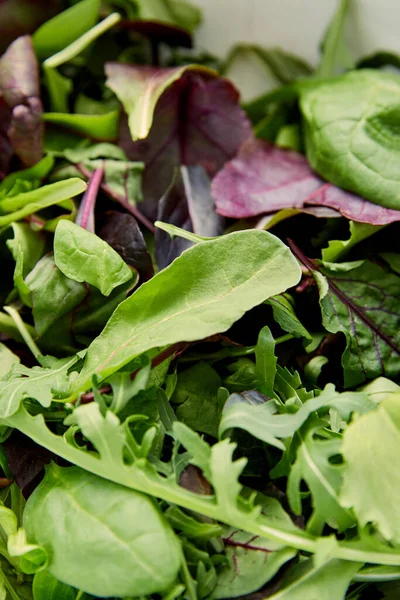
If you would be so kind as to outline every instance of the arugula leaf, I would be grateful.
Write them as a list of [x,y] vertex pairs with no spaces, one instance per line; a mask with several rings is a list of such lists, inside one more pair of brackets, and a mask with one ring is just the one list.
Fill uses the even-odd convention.
[[[398,505],[393,494],[398,484],[398,478],[395,461],[389,458],[397,455],[399,440],[399,394],[392,394],[382,401],[376,411],[354,419],[344,434],[341,451],[345,462],[341,495],[341,505],[347,508],[352,508],[361,526],[371,523],[377,528],[384,538],[398,544],[400,537],[400,517]],[[367,465],[374,464],[373,470]]]
[[64,275],[78,282],[86,282],[98,288],[104,296],[109,296],[113,289],[132,279],[132,272],[123,260],[109,245],[94,234],[68,221],[59,221],[56,231],[54,241],[54,262]]
[[19,357],[12,352],[8,348],[4,343],[0,343],[0,377],[2,378],[7,375],[11,368],[14,364],[18,364],[20,361]]
[[[48,569],[51,574],[62,582],[97,596],[132,596],[139,588],[144,595],[166,591],[175,580],[181,561],[181,553],[179,544],[168,524],[151,500],[143,495],[90,474],[76,467],[62,468],[53,464],[46,469],[46,477],[28,501],[24,513],[24,526],[30,539],[50,550],[51,554]],[[58,517],[61,510],[64,517],[61,521]],[[135,518],[140,513],[140,519]]]
[[283,330],[291,334],[295,337],[304,338],[307,342],[312,340],[310,334],[302,324],[296,315],[292,298],[287,294],[281,294],[281,295],[271,298],[266,301],[272,308],[274,318]]
[[399,153],[398,133],[396,127],[398,116],[397,106],[400,98],[400,78],[396,75],[374,70],[363,69],[305,88],[301,92],[300,104],[306,127],[306,140],[307,156],[312,168],[331,182],[355,193],[378,205],[392,209],[400,209],[400,202],[398,196],[398,175],[393,166],[394,157]]
[[[305,209],[309,207],[328,207],[337,211],[347,218],[355,221],[377,225],[383,225],[400,220],[400,210],[391,210],[375,204],[323,181],[312,170],[304,156],[292,151],[288,151],[259,140],[250,140],[243,144],[237,156],[218,173],[212,183],[212,193],[215,200],[218,213],[227,217],[240,218],[289,209]],[[328,180],[335,183],[334,179],[329,175]],[[315,168],[312,159],[310,164]],[[341,186],[343,182],[335,182]]]
[[[268,297],[283,291],[297,282],[299,275],[298,266],[286,247],[276,238],[265,232],[247,231],[235,233],[199,244],[188,250],[171,265],[145,284],[134,294],[119,306],[103,332],[89,348],[84,367],[73,387],[74,393],[89,386],[92,375],[96,373],[103,379],[140,354],[152,348],[181,341],[189,341],[203,338],[228,329],[246,310],[260,303]],[[187,276],[189,272],[196,272],[197,285]],[[208,306],[207,318],[204,322],[201,317]],[[127,339],[127,330],[132,332]]]

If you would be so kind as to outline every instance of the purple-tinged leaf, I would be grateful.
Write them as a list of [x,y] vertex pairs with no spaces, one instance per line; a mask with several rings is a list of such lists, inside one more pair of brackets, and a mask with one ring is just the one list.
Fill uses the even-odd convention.
[[43,154],[43,137],[42,104],[40,98],[40,88],[38,64],[34,52],[30,36],[23,36],[14,41],[0,59],[0,93],[11,112],[10,121],[7,134],[14,152],[20,159],[25,166],[31,166],[40,160]]
[[[216,214],[214,202],[211,196],[210,181],[204,169],[200,166],[186,167],[182,166],[173,183],[159,202],[157,219],[165,223],[171,224],[204,237],[215,237],[222,234],[224,229],[224,219]],[[172,239],[170,235],[157,227],[155,234],[156,254],[157,263],[160,269],[165,268],[186,249],[192,245],[190,241],[177,236]]]
[[89,180],[87,189],[82,199],[75,223],[92,233],[95,233],[95,221],[94,214],[97,197],[104,173],[103,168],[99,168],[94,171]]
[[385,208],[323,181],[314,173],[305,157],[293,151],[288,151],[259,140],[249,140],[243,144],[236,158],[230,162],[217,174],[212,183],[212,194],[215,200],[218,213],[227,217],[242,218],[289,209],[303,210],[308,208],[323,207],[335,210],[350,220],[377,225],[385,225],[400,220],[400,211]]
[[[129,115],[129,129],[126,118],[122,118],[120,143],[131,160],[144,162],[146,166],[143,181],[144,202],[143,209],[148,217],[155,219],[157,212],[157,203],[166,191],[173,177],[174,168],[183,165],[201,165],[210,176],[214,176],[224,163],[235,155],[240,145],[252,135],[250,122],[238,103],[239,95],[234,86],[225,79],[217,77],[214,71],[199,68],[153,69],[107,63],[108,84],[118,95]],[[147,137],[134,142],[132,136],[137,139]]]
[[400,375],[400,313],[399,309],[400,291],[400,277],[390,271],[369,261],[336,264],[313,261],[307,257],[291,242],[290,247],[299,260],[309,269],[316,279],[319,288],[322,317],[325,328],[332,333],[342,332],[346,338],[346,348],[342,358],[344,377],[346,387],[353,387],[371,379],[381,376],[396,378]]
[[111,246],[123,259],[127,264],[137,270],[142,282],[146,281],[152,277],[154,273],[151,257],[147,249],[146,242],[135,218],[130,214],[113,211],[109,211],[104,215],[105,223],[100,231],[99,236]]
[[63,8],[63,0],[0,0],[0,52],[4,51],[10,43],[18,37],[23,35],[32,33],[45,21],[56,15]]
[[10,125],[11,116],[11,112],[8,106],[0,95],[0,181],[2,181],[9,171],[13,150],[7,133]]

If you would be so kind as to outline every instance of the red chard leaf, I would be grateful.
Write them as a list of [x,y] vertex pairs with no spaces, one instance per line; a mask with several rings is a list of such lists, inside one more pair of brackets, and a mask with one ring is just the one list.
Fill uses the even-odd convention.
[[[214,176],[236,153],[241,144],[252,135],[250,122],[239,105],[239,95],[235,87],[227,80],[219,77],[211,70],[198,68],[154,69],[108,63],[106,67],[109,85],[118,96],[129,113],[129,129],[126,117],[121,120],[120,143],[131,161],[143,161],[145,165],[143,184],[144,199],[143,210],[150,217],[154,219],[157,213],[157,203],[164,194],[172,180],[174,168],[181,165],[201,165],[210,176]],[[136,103],[130,98],[135,94],[139,97]],[[138,140],[133,142],[132,135]]]
[[43,154],[43,137],[42,104],[40,98],[40,89],[38,65],[30,36],[23,36],[14,41],[0,59],[0,93],[11,113],[7,134],[14,152],[20,159],[24,166],[31,166],[40,160]]
[[212,194],[215,200],[218,213],[227,217],[238,218],[252,217],[257,215],[276,212],[285,209],[305,209],[313,207],[323,207],[333,209],[350,220],[377,225],[385,225],[400,220],[400,211],[388,209],[373,203],[324,181],[315,174],[304,156],[293,151],[288,151],[259,140],[248,140],[242,145],[236,158],[230,162],[217,174],[212,183]]

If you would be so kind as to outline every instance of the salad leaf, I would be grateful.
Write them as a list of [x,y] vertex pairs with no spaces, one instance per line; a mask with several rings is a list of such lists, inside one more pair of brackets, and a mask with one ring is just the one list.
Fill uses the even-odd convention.
[[[165,520],[150,499],[143,495],[85,472],[78,468],[60,468],[53,463],[46,470],[45,479],[30,498],[24,512],[24,526],[30,539],[43,546],[51,553],[48,569],[51,574],[61,581],[95,595],[124,596],[135,594],[139,588],[143,594],[166,591],[174,580],[181,562],[179,543]],[[57,517],[61,512],[65,517],[61,520]],[[134,518],[139,512],[141,516],[140,520]],[[169,560],[164,560],[166,552]]]
[[391,210],[370,202],[323,181],[313,172],[305,158],[296,152],[288,151],[259,140],[252,140],[245,143],[239,151],[238,155],[217,174],[212,183],[212,193],[215,200],[218,213],[228,217],[239,218],[295,208],[300,209],[317,206],[333,208],[345,217],[354,221],[376,225],[383,225],[400,220],[400,210]]
[[[130,298],[120,305],[103,332],[89,348],[84,367],[73,387],[75,392],[89,386],[92,375],[96,373],[103,379],[140,354],[152,348],[185,340],[199,339],[225,330],[249,308],[295,284],[299,276],[298,268],[288,250],[279,240],[264,232],[249,231],[236,233],[194,246],[187,251],[169,267],[145,284]],[[198,285],[193,287],[192,281],[182,274],[192,270],[195,265]],[[200,319],[206,306],[212,308],[205,322]],[[221,264],[225,264],[223,280],[221,278]],[[268,278],[262,279],[262,272],[268,272]],[[126,331],[132,331],[131,338],[126,338]]]
[[25,166],[32,166],[42,158],[43,150],[43,137],[42,106],[40,98],[38,67],[30,36],[23,36],[14,41],[0,59],[0,91],[9,109],[10,116],[7,133],[12,147]]
[[329,181],[353,192],[378,205],[392,209],[399,209],[397,174],[394,166],[394,158],[399,151],[396,124],[398,119],[397,106],[400,95],[400,79],[397,75],[375,70],[364,69],[349,73],[325,82],[321,82],[301,91],[300,104],[306,127],[306,140],[307,156],[312,168]]
[[350,5],[350,0],[340,0],[336,13],[330,23],[325,38],[322,43],[322,57],[321,62],[316,72],[317,76],[322,77],[328,77],[338,74],[338,71],[344,69],[350,69],[354,68],[355,64],[350,52],[344,40],[344,27],[345,21]]
[[[146,166],[143,179],[144,209],[149,216],[156,217],[156,204],[171,183],[175,167],[182,165],[202,165],[211,177],[220,169],[225,162],[234,156],[241,143],[251,135],[250,123],[238,103],[238,92],[229,81],[217,77],[215,72],[208,70],[176,69],[169,71],[167,81],[165,71],[111,63],[106,66],[109,83],[130,112],[131,120],[142,119],[144,124],[140,137],[147,136],[145,141],[131,142],[140,134],[134,128],[131,135],[122,123],[120,143],[131,160],[144,162]],[[138,113],[132,111],[132,105],[139,97]],[[137,91],[133,98],[129,91],[131,84]],[[159,85],[160,79],[166,90],[162,94]],[[129,97],[129,105],[125,99]],[[147,99],[143,105],[143,98]]]
[[109,245],[94,234],[68,221],[64,220],[59,222],[55,233],[54,244],[54,262],[64,275],[78,282],[86,282],[98,288],[104,296],[109,296],[114,288],[132,279],[132,272],[123,260]]
[[34,596],[34,600],[76,600],[76,590],[60,582],[56,579],[46,570],[44,571],[40,571],[35,574],[32,588]]

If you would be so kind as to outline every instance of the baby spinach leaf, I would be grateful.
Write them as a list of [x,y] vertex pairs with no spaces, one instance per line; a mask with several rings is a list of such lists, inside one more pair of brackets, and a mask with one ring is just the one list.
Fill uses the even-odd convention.
[[199,362],[179,375],[176,387],[174,393],[171,398],[171,402],[178,405],[175,410],[176,415],[179,420],[196,431],[218,437],[218,425],[225,399],[218,396],[218,391],[222,384],[220,377],[213,368],[204,362]]
[[364,69],[347,74],[315,85],[301,91],[301,109],[305,120],[307,157],[312,167],[321,175],[333,183],[351,191],[378,205],[392,209],[400,209],[400,202],[398,188],[399,175],[395,166],[397,156],[400,152],[398,125],[398,107],[400,96],[400,76],[380,71]]
[[[166,72],[160,70],[110,63],[105,67],[110,84],[120,99],[128,108],[131,119],[143,118],[143,131],[139,132],[135,129],[130,133],[127,126],[122,123],[120,143],[131,160],[144,162],[146,166],[143,183],[144,203],[143,208],[148,216],[156,217],[157,203],[171,183],[175,167],[182,165],[202,165],[211,177],[222,167],[224,163],[235,155],[241,143],[252,135],[250,123],[238,103],[238,92],[229,81],[217,77],[215,72],[205,69],[192,70],[176,68],[168,71],[170,79],[165,82]],[[156,103],[153,102],[152,85],[157,95],[161,91],[158,85],[161,77],[162,86],[167,86]],[[146,136],[145,144],[141,141],[132,142],[131,134],[134,138]],[[139,113],[131,112],[138,101]],[[147,101],[143,104],[141,99],[146,92]],[[132,96],[132,85],[137,92]]]
[[100,0],[81,0],[81,1],[47,21],[36,31],[33,37],[33,41],[35,50],[40,59],[44,59],[60,51],[73,42],[95,25],[99,16],[100,4]]
[[[400,220],[400,210],[391,210],[375,204],[323,181],[312,170],[305,157],[295,152],[286,150],[259,140],[251,140],[242,145],[237,156],[218,173],[212,182],[212,193],[215,200],[218,213],[227,217],[240,218],[289,209],[305,209],[309,207],[328,207],[337,211],[347,218],[355,221],[377,225],[383,225]],[[328,176],[329,181],[336,181]]]
[[62,582],[97,596],[133,596],[138,590],[145,595],[165,592],[175,580],[181,561],[181,552],[179,543],[172,530],[155,505],[148,497],[86,472],[76,467],[60,468],[53,463],[46,471],[46,477],[29,499],[24,512],[24,524],[29,538],[47,549],[51,554],[48,570],[55,577]]
[[269,297],[283,291],[298,282],[299,268],[287,248],[276,238],[267,232],[245,231],[227,235],[209,242],[200,243],[186,251],[167,268],[158,274],[118,307],[102,334],[90,346],[83,370],[73,389],[77,391],[90,385],[92,375],[96,373],[102,378],[107,377],[140,354],[152,348],[181,341],[189,341],[203,338],[228,329],[244,312]]
[[338,265],[328,264],[322,267],[319,273],[314,271],[319,288],[321,308],[324,326],[333,333],[341,331],[346,337],[346,349],[342,358],[346,386],[353,386],[382,375],[397,377],[399,372],[400,339],[399,335],[400,319],[398,312],[398,300],[400,292],[400,278],[369,261],[361,263],[344,263],[342,267]]
[[68,221],[64,220],[59,223],[56,230],[54,242],[54,257],[55,263],[65,276],[78,282],[86,282],[98,288],[105,296],[109,296],[114,288],[132,279],[132,272],[119,255],[105,242],[99,237]]

